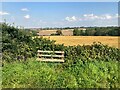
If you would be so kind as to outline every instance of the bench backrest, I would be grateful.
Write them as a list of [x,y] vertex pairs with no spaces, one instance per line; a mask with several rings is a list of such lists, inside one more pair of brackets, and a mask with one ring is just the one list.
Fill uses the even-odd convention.
[[38,50],[38,52],[37,56],[38,56],[37,60],[40,61],[44,61],[57,62],[64,62],[64,51],[46,51]]

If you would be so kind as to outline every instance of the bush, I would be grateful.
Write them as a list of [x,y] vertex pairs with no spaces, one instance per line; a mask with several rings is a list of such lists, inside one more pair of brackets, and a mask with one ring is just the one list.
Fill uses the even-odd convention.
[[62,35],[62,31],[61,30],[57,30],[56,33],[56,35]]

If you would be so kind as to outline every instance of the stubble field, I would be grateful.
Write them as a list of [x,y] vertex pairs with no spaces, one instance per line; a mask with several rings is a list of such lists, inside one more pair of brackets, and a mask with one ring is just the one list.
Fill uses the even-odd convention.
[[118,48],[120,46],[120,42],[119,41],[120,37],[114,36],[43,36],[43,38],[47,38],[51,40],[56,40],[56,44],[64,44],[66,46],[83,45],[90,45],[94,42],[101,42],[103,44]]

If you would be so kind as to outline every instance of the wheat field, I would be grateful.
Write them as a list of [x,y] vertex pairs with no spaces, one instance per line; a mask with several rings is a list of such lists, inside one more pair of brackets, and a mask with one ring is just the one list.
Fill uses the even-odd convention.
[[118,48],[120,46],[120,42],[118,41],[120,38],[120,37],[114,36],[43,36],[43,38],[47,38],[51,40],[56,40],[56,44],[64,44],[66,46],[83,45],[90,45],[94,42],[101,42],[103,44]]

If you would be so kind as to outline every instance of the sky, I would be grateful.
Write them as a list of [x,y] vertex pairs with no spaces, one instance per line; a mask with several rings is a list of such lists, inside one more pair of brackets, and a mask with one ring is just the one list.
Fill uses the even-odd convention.
[[57,27],[75,27],[88,26],[86,27],[93,26],[117,26],[118,24],[118,3],[116,2],[2,2],[2,9],[0,9],[0,16],[2,16],[2,18],[0,18],[0,22],[3,22],[5,18],[7,23],[15,23],[16,26],[22,26],[26,28],[32,28]]
[[119,0],[0,0],[3,2],[119,2]]

